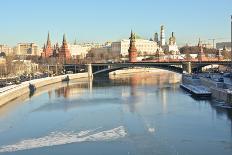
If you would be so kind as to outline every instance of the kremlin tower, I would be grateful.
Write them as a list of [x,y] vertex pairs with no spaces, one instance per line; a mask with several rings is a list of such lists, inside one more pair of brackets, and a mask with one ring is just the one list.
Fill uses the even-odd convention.
[[53,54],[53,50],[51,44],[49,31],[48,34],[46,46],[45,44],[43,48],[43,53],[41,54],[43,58],[48,58],[52,56]]
[[198,46],[200,49],[200,50],[197,57],[198,59],[198,61],[202,61],[206,60],[206,57],[204,53],[202,43],[200,39],[199,38]]
[[65,35],[64,33],[63,38],[63,40],[62,45],[59,51],[59,58],[63,60],[64,60],[65,63],[69,61],[71,57],[70,50],[69,50]]
[[59,49],[59,43],[55,44],[53,48],[52,47],[50,39],[50,35],[48,32],[47,42],[48,43],[44,44],[43,51],[41,54],[42,58],[48,58],[53,57],[57,58],[63,62],[64,63],[66,63],[70,61],[71,57],[71,55],[65,35],[63,35],[63,40],[62,45]]
[[130,44],[129,51],[128,49],[129,55],[129,62],[137,62],[137,50],[135,46],[135,38],[136,38],[134,33],[131,31]]

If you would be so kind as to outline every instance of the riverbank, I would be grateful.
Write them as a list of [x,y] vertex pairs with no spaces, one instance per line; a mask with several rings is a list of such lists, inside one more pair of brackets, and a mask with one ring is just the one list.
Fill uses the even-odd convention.
[[[8,103],[8,102],[13,100],[27,93],[30,93],[29,87],[29,83],[30,84],[35,86],[35,88],[39,88],[44,86],[56,83],[61,82],[67,77],[67,75],[60,75],[62,76],[50,77],[39,79],[37,79],[29,81],[24,82],[18,85],[11,86],[7,87],[4,88],[5,91],[1,91],[0,96],[0,107]],[[69,74],[68,76],[71,81],[72,80],[80,78],[86,78],[88,77],[88,73],[79,73],[77,74]]]
[[197,77],[189,75],[183,75],[182,78],[182,83],[185,85],[201,86],[205,87],[208,91],[212,93],[212,97],[217,100],[225,102],[228,104],[232,105],[232,90],[231,92],[232,85],[228,83],[222,82],[217,81],[217,79],[212,77],[211,78],[207,77],[206,78],[204,74],[197,76]]
[[133,68],[117,70],[109,73],[109,75],[116,75],[125,74],[138,73],[151,72],[155,72],[159,73],[164,72],[171,72],[166,70],[154,68],[141,68],[137,67],[139,68]]
[[[126,79],[138,83],[145,77],[155,77],[155,78],[160,79],[156,81],[157,83],[157,85],[161,83],[164,83],[168,81],[169,84],[173,84],[180,83],[182,78],[182,76],[181,74],[166,70],[159,69],[153,68],[134,68],[130,69],[125,69],[116,71],[109,74],[109,78],[112,80],[122,79]],[[152,80],[149,80],[146,78],[146,80],[143,80],[143,83],[152,83],[154,82],[152,78]]]

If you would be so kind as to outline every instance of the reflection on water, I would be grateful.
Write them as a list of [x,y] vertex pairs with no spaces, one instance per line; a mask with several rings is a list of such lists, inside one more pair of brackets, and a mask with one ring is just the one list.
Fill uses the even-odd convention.
[[193,154],[232,154],[232,127],[231,123],[232,115],[232,110],[218,107],[216,102],[195,100],[179,88],[178,82],[180,79],[180,75],[168,72],[161,72],[159,73],[143,73],[127,75],[117,75],[106,78],[95,78],[94,80],[84,79],[74,81],[59,83],[41,88],[37,90],[32,98],[28,98],[27,94],[13,101],[0,109],[0,154],[24,155],[39,154],[48,155],[71,154],[133,154],[138,155],[145,154]]

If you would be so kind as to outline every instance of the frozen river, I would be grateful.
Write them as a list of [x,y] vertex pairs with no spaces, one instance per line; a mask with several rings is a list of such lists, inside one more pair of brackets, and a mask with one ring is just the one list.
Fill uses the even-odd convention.
[[67,83],[60,83],[38,89],[32,98],[28,98],[28,94],[0,108],[0,155],[4,154],[11,155],[78,155],[76,154],[85,155],[155,155],[204,155],[208,154],[213,155],[232,155],[232,126],[231,122],[232,114],[232,110],[218,107],[216,103],[208,101],[202,101],[194,99],[179,88],[179,84],[172,83],[179,80],[180,74],[170,73],[148,73],[114,76],[109,79],[103,78],[92,81],[87,79],[78,80]]

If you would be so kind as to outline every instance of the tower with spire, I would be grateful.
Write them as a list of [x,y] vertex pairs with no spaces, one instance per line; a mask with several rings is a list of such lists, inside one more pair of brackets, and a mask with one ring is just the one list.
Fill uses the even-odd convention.
[[205,56],[202,44],[201,40],[199,39],[198,47],[200,47],[200,50],[197,57],[198,59],[198,61],[202,61],[206,60],[206,56]]
[[129,62],[137,62],[137,50],[135,44],[136,41],[135,40],[136,38],[135,33],[131,32],[133,31],[131,30],[130,42],[129,51],[128,49],[129,55]]
[[62,45],[59,52],[59,58],[63,60],[64,60],[65,64],[66,63],[70,60],[71,56],[70,51],[68,47],[68,44],[67,43],[65,33],[63,36],[63,40]]
[[44,43],[44,46],[42,56],[44,58],[48,58],[52,56],[53,56],[53,50],[50,39],[50,34],[48,31],[47,41],[45,45]]

